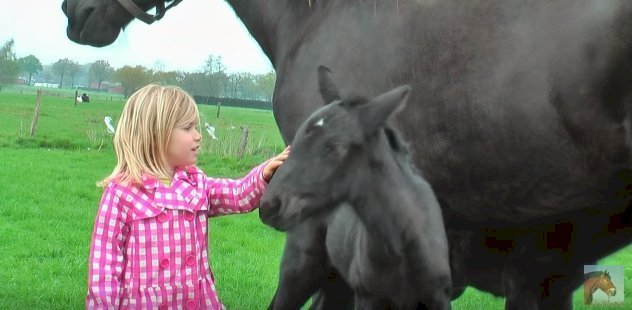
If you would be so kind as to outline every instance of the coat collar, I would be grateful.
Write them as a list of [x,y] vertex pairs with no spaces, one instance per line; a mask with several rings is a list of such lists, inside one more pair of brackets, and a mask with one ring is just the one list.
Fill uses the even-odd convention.
[[[197,186],[198,176],[200,172],[199,168],[192,166],[185,167],[176,167],[172,181],[172,185],[178,181],[182,181],[188,183],[193,186]],[[146,190],[153,191],[163,184],[154,176],[147,173],[143,173],[142,178],[142,185]]]
[[[133,219],[139,219],[156,216],[161,213],[164,209],[177,209],[189,211],[193,211],[208,210],[207,200],[204,189],[204,174],[199,168],[192,166],[193,167],[180,168],[175,171],[171,186],[167,187],[157,178],[148,174],[143,174],[142,179],[142,191],[151,198],[151,204],[131,204],[134,211]],[[163,198],[168,194],[173,195],[173,201],[168,202]]]

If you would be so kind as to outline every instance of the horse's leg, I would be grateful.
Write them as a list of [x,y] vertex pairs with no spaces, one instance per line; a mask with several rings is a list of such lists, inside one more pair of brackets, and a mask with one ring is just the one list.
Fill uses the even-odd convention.
[[321,288],[313,297],[310,309],[315,310],[341,309],[348,310],[354,309],[354,293],[348,285],[340,275],[338,271],[333,268],[331,268],[328,273],[327,279],[323,283]]
[[281,264],[279,280],[278,286],[269,309],[291,310],[300,309],[314,292],[322,285],[323,280],[326,276],[326,263],[324,233],[320,231],[316,223],[312,222],[305,222],[286,234],[286,242]]
[[582,265],[572,263],[562,267],[562,263],[558,265],[558,270],[548,272],[549,276],[545,280],[541,282],[541,287],[544,289],[542,298],[539,303],[540,309],[554,309],[569,310],[573,308],[572,303],[572,296],[574,291],[582,281],[583,278]]
[[398,309],[394,305],[387,300],[383,298],[378,298],[367,296],[359,295],[355,297],[356,309],[363,310],[391,310]]
[[538,310],[538,293],[533,284],[533,282],[526,271],[530,269],[522,269],[520,270],[513,265],[507,265],[504,269],[502,278],[505,296],[506,296],[505,307],[506,310]]

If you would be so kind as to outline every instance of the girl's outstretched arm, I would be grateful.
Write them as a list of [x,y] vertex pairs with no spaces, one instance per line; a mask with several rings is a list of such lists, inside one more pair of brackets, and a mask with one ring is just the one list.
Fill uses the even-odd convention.
[[130,232],[124,230],[125,223],[122,219],[122,199],[113,181],[106,188],[101,200],[95,221],[90,251],[89,266],[88,291],[86,299],[86,309],[118,309],[120,304],[121,288],[122,281],[121,277],[124,265],[125,255],[124,245]]
[[263,177],[263,170],[267,161],[251,170],[244,178],[232,180],[234,179],[214,178],[206,177],[205,181],[210,205],[209,216],[217,216],[238,213],[244,213],[251,212],[259,206],[260,199],[267,187],[267,183]]
[[229,179],[218,179],[206,177],[206,188],[209,193],[208,197],[210,204],[209,216],[216,216],[237,213],[244,213],[252,211],[259,206],[260,199],[267,187],[267,185],[274,173],[282,164],[289,154],[289,146],[283,152],[251,170],[244,178],[235,180]]

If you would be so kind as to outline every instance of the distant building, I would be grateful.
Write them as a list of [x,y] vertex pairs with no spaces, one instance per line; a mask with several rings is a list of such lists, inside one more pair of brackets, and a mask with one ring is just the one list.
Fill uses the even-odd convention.
[[[121,94],[123,93],[123,89],[120,83],[113,84],[113,83],[106,82],[102,82],[100,91],[106,91],[110,93],[114,93]],[[89,86],[89,90],[90,89],[96,90],[100,88],[98,82],[90,82]]]
[[24,77],[17,77],[14,81],[14,83],[12,84],[19,85],[27,85],[28,83],[28,79]]
[[37,87],[52,88],[59,88],[59,84],[57,83],[44,83],[36,82],[38,83],[34,83],[33,86]]

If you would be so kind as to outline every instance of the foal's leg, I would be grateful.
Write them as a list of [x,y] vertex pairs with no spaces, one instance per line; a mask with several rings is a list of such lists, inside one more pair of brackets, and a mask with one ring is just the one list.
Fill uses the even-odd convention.
[[540,309],[551,309],[570,310],[573,308],[572,303],[572,297],[574,290],[582,284],[583,280],[583,266],[584,262],[579,263],[575,261],[576,262],[568,262],[565,266],[562,264],[558,264],[556,270],[551,271],[549,276],[543,280],[541,286],[545,288],[542,298],[539,303]]
[[312,222],[305,222],[286,234],[286,242],[281,264],[279,282],[276,292],[269,309],[287,310],[293,310],[300,309],[314,292],[322,285],[322,281],[326,278],[326,257],[324,237],[324,232],[319,231],[317,224]]
[[354,309],[354,293],[342,277],[338,271],[331,267],[325,280],[322,284],[322,288],[313,296],[311,310],[327,310],[331,309],[336,310],[350,310]]
[[[367,296],[356,296],[355,302],[356,304],[356,309],[363,310],[400,310],[388,300],[383,298],[379,298]],[[412,308],[410,309],[400,309],[403,310],[416,310]]]

